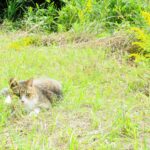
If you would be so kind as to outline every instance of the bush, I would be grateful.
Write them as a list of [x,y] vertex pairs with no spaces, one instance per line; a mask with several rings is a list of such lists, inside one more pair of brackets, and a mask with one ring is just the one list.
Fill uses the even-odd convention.
[[55,21],[57,13],[57,12],[53,4],[48,4],[50,5],[46,8],[43,8],[37,4],[36,3],[36,8],[30,7],[28,7],[28,11],[26,12],[24,16],[23,23],[26,29],[29,30],[35,29],[39,31],[39,30],[46,31],[56,31],[56,26]]
[[150,26],[150,13],[146,12],[142,12],[142,15],[145,21],[145,26],[142,27],[144,28],[139,28],[135,27],[131,29],[133,32],[136,39],[132,44],[135,48],[133,52],[134,53],[131,53],[130,57],[134,57],[135,61],[138,62],[142,60],[150,60],[150,34],[149,30]]
[[66,5],[59,11],[58,20],[59,28],[67,30],[71,29],[75,22],[77,25],[77,23],[81,25],[86,24],[85,28],[86,27],[88,23],[95,22],[97,22],[97,24],[101,24],[108,27],[112,28],[112,27],[125,22],[125,21],[130,23],[131,24],[135,24],[140,25],[142,24],[141,20],[141,16],[140,13],[142,9],[146,9],[143,7],[145,7],[146,1],[144,2],[140,0],[139,1],[129,0],[130,1],[124,0],[108,0],[104,1],[98,0],[90,0],[82,1],[73,0],[71,1],[66,1]]
[[109,9],[107,17],[110,17],[109,21],[111,22],[118,23],[122,23],[123,20],[128,21],[132,23],[140,22],[141,15],[140,14],[142,7],[143,7],[141,1],[127,0],[111,0],[108,7],[109,7]]
[[63,10],[59,11],[58,22],[57,21],[58,25],[58,31],[65,31],[70,29],[74,23],[79,21],[78,12],[77,8],[71,4],[67,4],[69,5],[65,5],[67,6],[61,9]]
[[[8,0],[7,8],[5,10],[5,18],[13,21],[19,13],[20,9],[24,10],[23,21],[23,26],[28,30],[34,29],[39,30],[52,32],[59,31],[67,31],[73,28],[73,27],[77,28],[77,26],[82,27],[81,31],[88,30],[94,30],[94,25],[98,28],[102,28],[106,27],[112,29],[119,27],[117,26],[126,22],[129,22],[130,25],[135,24],[139,26],[143,25],[140,13],[142,10],[146,10],[150,8],[146,0],[143,1],[141,0],[136,1],[132,0],[104,0],[106,1],[98,0],[65,0],[61,1],[59,9],[56,6],[56,0],[53,4],[51,0],[42,1],[41,4],[38,0],[39,5],[36,3],[34,3],[34,6],[27,3],[27,0]],[[96,32],[101,32],[101,30],[96,30]]]

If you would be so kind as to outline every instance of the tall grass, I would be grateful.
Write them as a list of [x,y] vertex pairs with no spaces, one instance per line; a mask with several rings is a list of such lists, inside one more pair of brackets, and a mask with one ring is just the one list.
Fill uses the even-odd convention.
[[21,13],[20,15],[21,11],[20,13],[21,8],[23,11],[23,7],[24,5],[26,0],[6,0],[7,7],[6,8],[4,14],[4,18],[5,18],[12,21],[16,19],[18,17],[20,17]]

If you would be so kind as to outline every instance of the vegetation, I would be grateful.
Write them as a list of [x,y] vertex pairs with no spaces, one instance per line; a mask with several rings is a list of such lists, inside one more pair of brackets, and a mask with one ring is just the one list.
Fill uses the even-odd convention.
[[64,30],[62,31],[70,30],[74,25],[79,24],[81,25],[94,23],[93,26],[100,23],[101,27],[107,27],[117,26],[122,23],[128,22],[132,24],[142,25],[141,24],[141,16],[140,14],[141,10],[145,10],[145,11],[149,10],[149,5],[147,1],[145,0],[144,2],[141,0],[136,1],[132,0],[127,1],[127,0],[121,1],[123,0],[108,0],[104,1],[98,0],[80,0],[82,1],[76,0],[64,0],[58,4],[58,3],[48,0],[42,3],[37,1],[35,4],[33,2],[24,0],[6,0],[6,6],[2,9],[3,11],[1,17],[4,21],[5,19],[9,20],[13,20],[21,22],[23,22],[23,25],[27,27],[28,27],[30,23],[32,25],[36,25],[42,21],[42,28],[45,30],[50,32]]
[[1,19],[0,32],[0,89],[7,87],[9,78],[14,77],[21,79],[27,79],[31,77],[47,76],[61,81],[63,85],[64,101],[54,105],[49,111],[43,111],[37,116],[29,116],[25,111],[18,99],[14,96],[12,105],[6,105],[4,101],[5,97],[0,96],[0,149],[19,149],[23,150],[34,149],[42,149],[46,150],[53,149],[68,149],[72,150],[77,149],[132,149],[136,150],[141,149],[146,150],[150,149],[150,122],[149,118],[150,114],[150,103],[149,99],[150,93],[150,33],[149,34],[150,21],[149,2],[146,0],[140,0],[136,1],[132,0],[63,0],[58,2],[46,0],[47,1],[6,0],[4,3],[0,2],[0,15]]

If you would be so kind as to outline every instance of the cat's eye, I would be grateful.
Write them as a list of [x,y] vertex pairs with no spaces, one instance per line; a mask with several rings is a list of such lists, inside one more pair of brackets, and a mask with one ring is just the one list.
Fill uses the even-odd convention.
[[20,94],[19,90],[15,90],[17,89],[13,90],[13,92],[16,96],[20,96]]
[[31,93],[27,92],[26,95],[28,97],[32,96],[31,95]]

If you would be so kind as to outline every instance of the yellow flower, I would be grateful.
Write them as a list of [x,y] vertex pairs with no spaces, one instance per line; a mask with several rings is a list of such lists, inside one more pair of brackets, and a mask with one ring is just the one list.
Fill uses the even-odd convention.
[[11,43],[9,46],[10,49],[19,50],[21,50],[21,48],[32,45],[32,44],[37,42],[37,39],[35,39],[32,37],[24,37],[20,39]]
[[21,49],[22,45],[18,42],[12,42],[9,46],[9,48],[15,50],[19,51]]
[[132,45],[136,45],[137,46],[141,49],[144,49],[144,43],[142,42],[132,42]]
[[92,10],[92,0],[88,0],[87,3],[86,8],[87,12],[91,12]]
[[147,38],[147,36],[142,29],[135,27],[134,27],[130,29],[136,33],[136,38],[142,41],[145,41]]
[[142,11],[142,15],[144,18],[148,25],[150,25],[150,13],[148,12]]
[[143,58],[143,56],[142,55],[133,53],[134,54],[130,54],[129,57],[130,58],[134,58],[135,60],[135,62],[140,62]]

